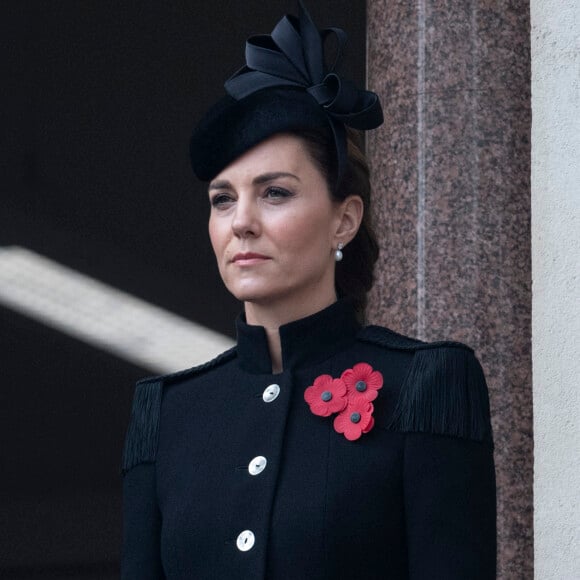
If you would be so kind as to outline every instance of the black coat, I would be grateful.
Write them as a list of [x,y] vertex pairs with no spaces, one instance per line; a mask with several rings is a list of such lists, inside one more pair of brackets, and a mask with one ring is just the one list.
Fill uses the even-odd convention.
[[[265,331],[238,320],[238,346],[207,364],[171,375],[138,382],[124,456],[124,536],[122,574],[124,579],[339,579],[486,580],[495,578],[495,480],[487,388],[482,370],[471,349],[456,342],[424,343],[379,327],[359,328],[349,303],[342,301],[310,317],[280,327],[284,372],[272,376]],[[314,416],[304,398],[305,389],[324,373],[336,378],[361,361],[383,374],[384,384],[373,404],[375,425],[354,442],[333,428],[333,417]]]

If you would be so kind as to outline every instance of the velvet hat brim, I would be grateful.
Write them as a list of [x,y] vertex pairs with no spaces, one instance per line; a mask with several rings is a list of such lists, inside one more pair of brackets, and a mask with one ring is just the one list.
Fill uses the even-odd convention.
[[330,128],[329,117],[312,96],[303,90],[285,87],[264,89],[237,101],[228,94],[220,100],[208,111],[195,128],[190,143],[190,158],[195,175],[202,181],[210,181],[233,161],[251,148],[275,134],[295,130],[326,127]]

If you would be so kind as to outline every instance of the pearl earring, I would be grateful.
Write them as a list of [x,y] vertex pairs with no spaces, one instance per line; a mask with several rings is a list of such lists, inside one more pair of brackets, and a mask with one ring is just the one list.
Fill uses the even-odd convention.
[[344,246],[342,243],[339,243],[336,251],[335,252],[335,260],[336,262],[340,262],[343,258],[343,254],[342,250]]

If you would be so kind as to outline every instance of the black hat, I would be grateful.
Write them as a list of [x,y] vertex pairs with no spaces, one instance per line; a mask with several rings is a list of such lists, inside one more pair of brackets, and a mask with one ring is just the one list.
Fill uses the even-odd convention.
[[[333,131],[340,177],[346,161],[346,138],[345,125],[358,129],[374,129],[383,123],[383,115],[378,96],[372,92],[358,89],[349,81],[340,77],[335,71],[346,39],[345,31],[335,28],[319,31],[301,2],[299,18],[289,15],[283,17],[270,35],[253,36],[246,42],[246,65],[225,83],[226,95],[208,111],[195,128],[190,143],[190,154],[194,172],[200,180],[209,181],[234,160],[246,151],[274,134],[290,130],[326,127]],[[334,34],[338,42],[338,54],[330,71],[325,65],[323,42],[327,34]]]

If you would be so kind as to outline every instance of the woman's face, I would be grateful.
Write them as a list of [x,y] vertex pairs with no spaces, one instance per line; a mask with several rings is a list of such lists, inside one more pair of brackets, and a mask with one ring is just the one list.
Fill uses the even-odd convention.
[[262,306],[285,307],[295,311],[297,306],[335,301],[334,278],[334,251],[340,238],[342,204],[333,202],[325,179],[310,157],[303,139],[292,135],[278,134],[257,145],[230,164],[209,184],[210,209],[209,232],[221,276],[228,290],[240,300]]

